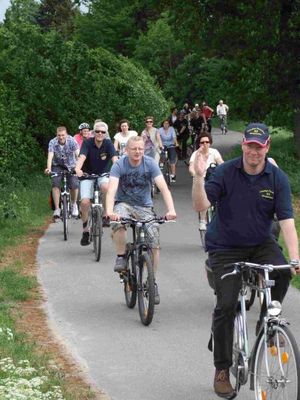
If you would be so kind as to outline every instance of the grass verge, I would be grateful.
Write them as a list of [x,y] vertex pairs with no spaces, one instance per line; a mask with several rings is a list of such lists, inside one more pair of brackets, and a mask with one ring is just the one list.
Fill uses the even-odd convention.
[[50,209],[47,199],[49,195],[49,179],[41,176],[33,176],[28,178],[29,184],[23,185],[13,181],[5,185],[1,184],[3,196],[0,201],[0,216],[4,222],[0,229],[0,252],[1,256],[0,269],[0,398],[40,400],[44,399],[51,400],[73,400],[106,399],[104,395],[93,390],[80,369],[63,348],[52,335],[47,325],[47,318],[43,310],[43,295],[37,281],[36,274],[36,252],[39,239],[48,225],[50,213]]

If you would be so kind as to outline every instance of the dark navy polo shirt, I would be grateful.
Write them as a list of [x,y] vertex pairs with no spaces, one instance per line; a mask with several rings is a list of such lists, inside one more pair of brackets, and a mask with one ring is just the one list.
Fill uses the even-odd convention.
[[217,205],[217,211],[215,216],[207,228],[206,239],[206,247],[208,251],[255,246],[261,244],[271,236],[271,226],[275,212],[279,221],[293,217],[290,186],[287,177],[282,170],[267,161],[264,170],[258,175],[248,175],[243,169],[242,157],[240,157],[221,164],[209,180],[205,185],[205,189],[210,202]]
[[104,139],[99,149],[95,144],[95,138],[90,138],[85,140],[84,139],[81,149],[80,154],[86,155],[86,159],[83,166],[83,171],[92,174],[99,174],[110,171],[110,161],[112,157],[117,155],[112,141],[108,139]]

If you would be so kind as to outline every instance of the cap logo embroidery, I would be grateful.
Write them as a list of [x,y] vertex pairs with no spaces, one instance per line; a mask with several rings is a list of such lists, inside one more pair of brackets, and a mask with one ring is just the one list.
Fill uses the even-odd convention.
[[256,127],[251,129],[247,132],[247,134],[259,136],[257,135],[263,135],[266,133],[261,129]]

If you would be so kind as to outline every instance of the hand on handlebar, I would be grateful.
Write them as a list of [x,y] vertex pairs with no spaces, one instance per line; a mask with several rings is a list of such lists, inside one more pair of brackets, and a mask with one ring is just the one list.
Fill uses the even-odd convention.
[[75,168],[75,172],[78,177],[82,177],[84,173],[82,173],[84,172],[80,169]]
[[168,220],[176,220],[176,212],[174,211],[168,211],[165,216],[165,219]]
[[110,221],[120,221],[121,218],[120,215],[112,213],[113,214],[109,214],[108,213],[107,218],[109,218]]

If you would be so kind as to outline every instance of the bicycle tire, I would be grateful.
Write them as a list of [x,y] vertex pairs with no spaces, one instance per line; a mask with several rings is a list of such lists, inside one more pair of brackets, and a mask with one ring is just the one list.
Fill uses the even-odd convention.
[[134,256],[130,251],[127,256],[127,266],[126,273],[124,276],[124,292],[126,304],[128,308],[134,308],[136,304],[137,298],[137,286],[136,271],[136,267],[134,261]]
[[64,240],[67,241],[68,237],[68,204],[67,197],[64,195],[63,194],[62,201],[62,212],[63,228],[63,232]]
[[163,171],[163,175],[168,187],[170,187],[170,181],[171,183],[170,174],[168,162],[165,162],[164,165]]
[[[258,342],[254,356],[254,387],[256,400],[273,399],[279,399],[300,400],[299,386],[300,382],[299,373],[300,375],[300,358],[298,346],[292,333],[287,326],[277,324],[270,327],[272,334],[265,343],[265,336],[263,332],[259,337]],[[268,377],[267,368],[270,372]]]
[[93,207],[92,214],[93,212],[92,221],[92,234],[93,238],[92,239],[93,243],[93,247],[95,255],[95,260],[99,262],[101,255],[101,246],[103,229],[102,214],[102,213],[99,207]]
[[147,326],[151,323],[154,315],[155,299],[154,271],[152,262],[150,257],[148,253],[144,253],[139,256],[138,273],[138,278],[137,276],[138,284],[138,302],[140,318],[142,323]]

